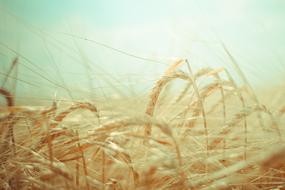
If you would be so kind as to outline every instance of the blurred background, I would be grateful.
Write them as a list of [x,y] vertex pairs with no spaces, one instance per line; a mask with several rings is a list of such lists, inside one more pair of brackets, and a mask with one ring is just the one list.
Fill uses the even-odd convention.
[[194,70],[204,67],[226,67],[238,81],[238,78],[222,45],[231,53],[255,89],[283,85],[285,70],[285,36],[285,0],[237,0],[233,1],[223,0],[155,0],[134,1],[130,0],[51,0],[47,1],[29,0],[0,0],[0,85],[16,95],[17,104],[42,104],[49,103],[54,97],[66,99],[102,101],[109,97],[146,96],[168,66],[179,59],[188,59]]

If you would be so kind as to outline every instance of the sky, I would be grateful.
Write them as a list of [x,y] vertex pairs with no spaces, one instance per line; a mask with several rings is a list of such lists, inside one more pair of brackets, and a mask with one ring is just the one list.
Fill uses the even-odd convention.
[[[17,81],[17,97],[23,100],[27,98],[38,97],[45,99],[50,99],[54,96],[79,98],[83,97],[87,99],[95,96],[126,95],[123,91],[127,90],[135,95],[147,94],[155,82],[169,65],[179,59],[188,59],[194,69],[205,67],[225,67],[235,76],[235,72],[221,45],[223,42],[235,58],[253,86],[261,86],[265,84],[280,84],[285,73],[285,36],[285,0],[237,0],[233,1],[223,0],[146,0],[142,1],[128,0],[51,0],[47,1],[29,0],[0,0],[0,76],[1,81],[5,78],[3,73],[7,72],[14,57],[19,55],[18,76],[22,81]],[[5,85],[10,87],[14,80],[9,80]],[[34,84],[28,84],[23,81]]]

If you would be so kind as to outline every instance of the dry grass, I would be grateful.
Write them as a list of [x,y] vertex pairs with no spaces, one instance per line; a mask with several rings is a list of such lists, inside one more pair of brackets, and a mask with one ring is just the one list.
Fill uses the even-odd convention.
[[[169,67],[163,76],[157,80],[146,101],[138,106],[138,110],[146,110],[135,114],[136,110],[128,110],[128,105],[123,109],[116,109],[116,104],[112,105],[115,110],[106,110],[104,106],[99,103],[79,102],[65,107],[53,102],[52,106],[43,110],[30,110],[26,108],[14,106],[14,96],[7,90],[1,88],[0,93],[5,99],[7,103],[1,110],[0,126],[1,130],[0,152],[1,156],[0,181],[0,189],[84,189],[91,190],[95,189],[116,190],[137,189],[141,190],[162,189],[285,189],[285,148],[282,135],[284,131],[284,105],[270,111],[267,106],[260,104],[258,99],[242,74],[242,78],[245,82],[245,86],[238,86],[227,70],[222,68],[216,69],[206,68],[193,72],[187,60],[180,60]],[[164,88],[176,79],[184,81],[185,87],[178,93],[164,91]],[[163,98],[166,92],[171,94],[171,99]],[[187,67],[183,72],[182,65]]]

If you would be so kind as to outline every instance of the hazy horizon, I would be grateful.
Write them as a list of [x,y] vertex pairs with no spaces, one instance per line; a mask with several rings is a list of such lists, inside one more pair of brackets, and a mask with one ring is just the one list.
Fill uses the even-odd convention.
[[[194,69],[205,67],[227,67],[235,77],[236,75],[221,45],[223,42],[235,58],[249,80],[254,87],[262,86],[267,83],[274,85],[284,84],[282,80],[285,73],[284,55],[285,43],[284,33],[285,29],[285,2],[280,0],[267,1],[253,0],[248,1],[244,0],[232,1],[221,0],[213,1],[204,0],[200,1],[133,1],[129,0],[115,1],[94,1],[90,0],[82,1],[41,1],[31,0],[22,1],[0,0],[0,7],[1,22],[0,31],[0,57],[1,81],[3,81],[13,59],[19,55],[18,78],[22,80],[17,82],[17,95],[19,102],[32,97],[51,99],[56,92],[58,97],[69,97],[69,93],[64,88],[73,91],[75,98],[91,98],[95,96],[115,96],[127,89],[135,95],[147,94],[155,82],[169,65],[179,59],[188,59]],[[10,79],[7,84],[12,84],[14,80]]]

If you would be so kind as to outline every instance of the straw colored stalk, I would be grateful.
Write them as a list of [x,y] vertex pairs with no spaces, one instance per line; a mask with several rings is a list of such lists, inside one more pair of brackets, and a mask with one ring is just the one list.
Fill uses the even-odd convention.
[[[240,90],[237,85],[228,71],[229,70],[225,70],[225,72],[229,81],[231,82],[232,86],[235,90],[235,91],[237,94],[242,106],[242,109],[245,110],[246,108],[246,104],[243,96]],[[244,134],[244,160],[248,159],[247,158],[247,141],[248,143],[247,132],[248,131],[247,128],[248,126],[246,117],[247,116],[243,117]],[[261,118],[260,116],[259,119]],[[260,123],[262,123],[261,121]]]
[[[242,80],[245,86],[246,90],[253,100],[257,105],[260,105],[260,103],[257,96],[254,91],[252,87],[248,81],[245,75],[242,71],[238,64],[237,60],[235,58],[231,53],[223,42],[221,44],[223,49],[228,57],[229,57],[230,61],[230,62]],[[265,133],[265,128],[263,119],[261,114],[259,113],[257,113],[258,121],[259,119],[259,124],[261,127],[264,133]]]
[[[12,142],[14,154],[16,151],[15,144],[15,140],[13,128],[14,123],[13,118],[14,118],[14,114],[12,111],[4,120],[6,125],[3,127],[5,127],[5,131],[4,129],[5,132],[7,128],[8,130],[5,136],[4,137],[4,142],[2,146],[1,144],[1,149],[4,149],[9,147],[9,143],[11,139]],[[9,91],[6,90],[2,88],[0,88],[0,94],[5,97],[7,106],[10,107],[14,106],[14,98]]]

